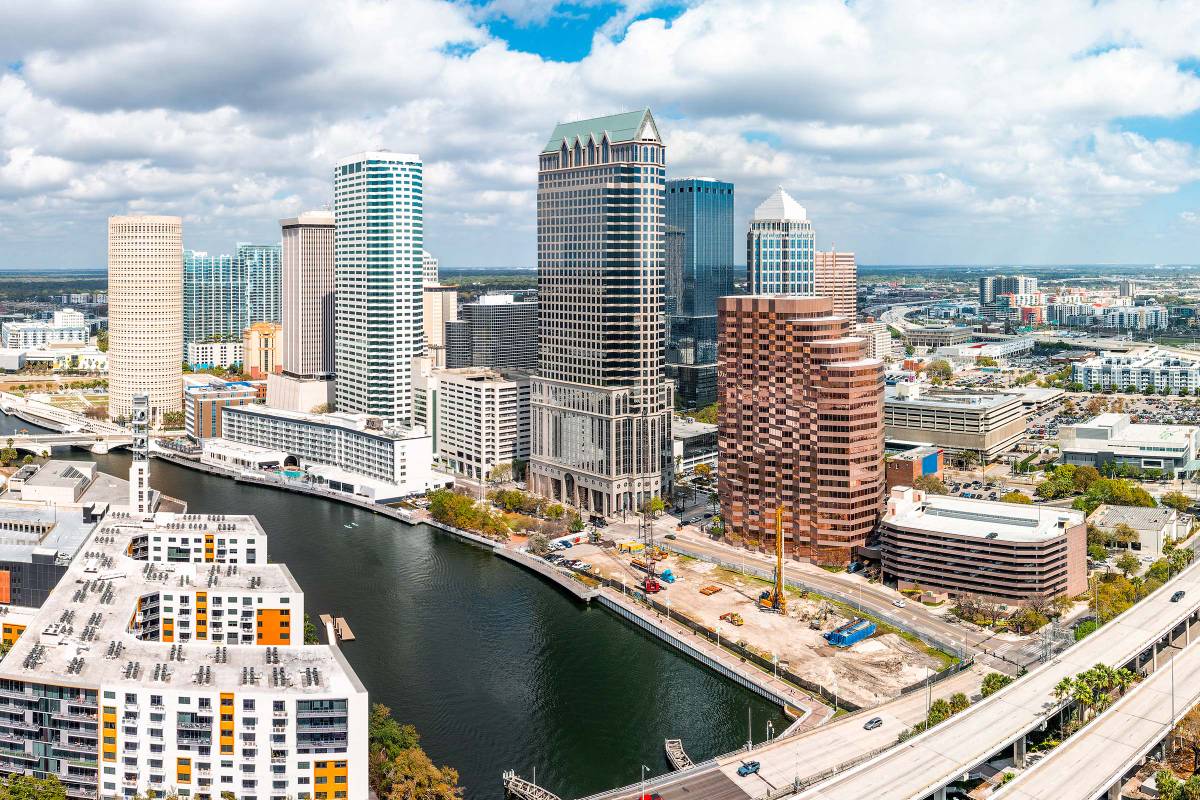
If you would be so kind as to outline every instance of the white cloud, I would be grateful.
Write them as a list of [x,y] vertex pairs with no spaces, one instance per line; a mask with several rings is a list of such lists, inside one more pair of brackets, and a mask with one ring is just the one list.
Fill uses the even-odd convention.
[[[712,174],[738,183],[739,224],[771,187],[782,183],[810,209],[821,242],[856,248],[865,261],[1029,259],[1027,243],[1039,238],[1038,255],[1081,246],[1073,259],[1116,257],[1113,223],[1151,198],[1170,196],[1200,178],[1196,144],[1148,134],[1129,119],[1175,119],[1200,110],[1200,78],[1182,63],[1200,57],[1200,5],[1189,1],[1058,0],[1033,7],[1017,0],[965,5],[954,0],[707,0],[693,3],[670,23],[654,18],[628,22],[660,4],[652,0],[625,2],[594,39],[593,52],[580,63],[562,63],[515,51],[486,32],[486,20],[499,16],[532,25],[592,3],[494,1],[483,8],[435,0],[318,0],[281,9],[267,0],[215,0],[205,3],[122,0],[119,10],[62,0],[8,0],[0,36],[0,63],[16,65],[0,79],[0,265],[103,262],[103,217],[131,208],[182,213],[189,244],[217,251],[241,240],[277,238],[277,218],[329,201],[331,163],[348,152],[379,147],[419,152],[427,163],[427,247],[448,264],[532,264],[536,153],[555,121],[650,105],[667,139],[672,174]],[[1187,227],[1159,242],[1180,252],[1195,246]]]

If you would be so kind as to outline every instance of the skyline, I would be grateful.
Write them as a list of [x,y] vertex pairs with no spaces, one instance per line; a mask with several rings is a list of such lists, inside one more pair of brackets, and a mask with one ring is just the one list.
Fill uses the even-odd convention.
[[[736,232],[741,236],[752,208],[781,183],[819,221],[817,247],[856,251],[862,264],[1188,263],[1200,236],[1199,8],[1184,3],[1064,2],[1036,10],[996,4],[965,14],[906,3],[656,2],[406,2],[309,5],[293,13],[286,37],[267,3],[172,8],[131,1],[124,16],[57,3],[16,3],[1,41],[0,268],[101,265],[106,216],[140,211],[184,216],[189,248],[219,252],[231,241],[276,241],[278,219],[331,202],[328,180],[338,157],[376,147],[420,154],[427,165],[428,247],[448,268],[533,265],[535,152],[549,123],[653,106],[668,148],[671,178],[708,174],[737,185]],[[809,47],[795,47],[769,32],[786,27],[815,32]],[[638,80],[615,79],[630,64],[638,64]]]

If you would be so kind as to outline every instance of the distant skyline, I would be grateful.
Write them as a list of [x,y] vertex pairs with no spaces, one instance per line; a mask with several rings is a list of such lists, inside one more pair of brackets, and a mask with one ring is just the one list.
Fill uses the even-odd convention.
[[103,266],[107,216],[140,212],[182,215],[187,248],[232,253],[237,242],[275,243],[281,218],[332,203],[332,164],[349,153],[380,147],[420,154],[426,165],[426,246],[446,266],[530,267],[534,264],[536,155],[556,122],[650,106],[667,143],[668,176],[710,175],[737,184],[736,235],[742,238],[751,209],[780,184],[809,210],[820,247],[856,251],[860,264],[1188,263],[1200,259],[1200,6],[1183,0],[974,4],[945,0],[843,3],[838,0],[573,0],[394,0],[315,0],[290,7],[286,16],[266,0],[169,3],[141,0],[82,5],[68,0],[8,0],[0,33],[0,269]]

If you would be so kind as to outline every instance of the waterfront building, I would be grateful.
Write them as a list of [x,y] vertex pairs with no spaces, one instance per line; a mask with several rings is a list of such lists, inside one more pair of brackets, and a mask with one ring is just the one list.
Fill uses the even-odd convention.
[[278,323],[266,322],[254,322],[243,332],[243,371],[254,380],[262,380],[273,374],[279,373],[281,369],[278,353],[282,328]]
[[921,328],[912,328],[901,333],[902,341],[907,345],[915,347],[935,348],[950,345],[963,344],[971,340],[973,331],[968,327],[962,326],[930,326]]
[[916,588],[953,595],[971,594],[1015,605],[1033,598],[1075,597],[1087,591],[1086,525],[1083,513],[1057,507],[1013,504],[930,494],[907,487],[892,488],[880,527],[880,550],[884,580],[895,580],[900,589]]
[[185,342],[233,341],[239,338],[246,323],[246,289],[241,266],[232,255],[211,255],[207,252],[188,249],[183,251],[184,279],[183,321]]
[[418,155],[380,151],[355,154],[339,160],[334,168],[335,258],[335,321],[336,407],[342,412],[371,414],[392,423],[408,423],[412,414],[411,362],[423,349],[423,252],[422,163]]
[[1072,382],[1078,383],[1088,390],[1111,390],[1122,391],[1132,388],[1140,392],[1177,393],[1192,393],[1200,389],[1200,353],[1195,357],[1161,351],[1155,347],[1129,352],[1106,351],[1095,357],[1076,363],[1072,366]]
[[885,465],[885,480],[886,490],[890,492],[896,486],[912,487],[918,478],[925,477],[942,478],[944,461],[942,448],[934,446],[920,446],[902,452],[888,455]]
[[895,348],[890,329],[886,323],[874,321],[855,323],[854,330],[855,334],[865,339],[867,343],[867,357],[888,360],[892,358]]
[[1185,425],[1135,424],[1129,414],[1104,413],[1076,425],[1063,426],[1060,430],[1059,443],[1064,464],[1092,466],[1106,470],[1106,465],[1129,465],[1142,469],[1158,469],[1173,477],[1186,477],[1200,470],[1200,427]]
[[815,233],[804,208],[781,187],[756,208],[747,235],[747,265],[748,293],[757,295],[776,294],[812,295],[815,291]]
[[718,425],[700,422],[690,417],[676,415],[672,424],[672,456],[677,473],[686,474],[693,473],[698,465],[704,464],[710,467],[715,475],[718,465]]
[[668,310],[669,340],[667,356],[667,375],[675,380],[677,397],[690,407],[702,407],[716,401],[716,298],[735,293],[734,254],[734,187],[732,183],[704,177],[691,177],[666,181],[665,247],[666,259],[666,303]]
[[4,348],[27,350],[60,344],[87,344],[90,337],[90,328],[83,314],[72,309],[55,310],[51,320],[33,320],[4,322],[0,329],[0,339]]
[[0,756],[0,771],[58,778],[71,798],[177,794],[211,800],[226,792],[242,798],[368,798],[367,692],[335,645],[304,645],[304,595],[284,564],[267,563],[267,536],[252,516],[157,513],[145,519],[114,510],[86,537],[80,549],[89,557],[75,559],[42,606],[19,637],[0,666],[4,690],[0,730],[6,744]]
[[458,369],[434,369],[426,382],[425,402],[433,402],[436,414],[437,445],[435,452],[439,465],[447,471],[476,480],[487,480],[497,466],[508,465],[520,473],[530,456],[530,380],[528,374],[520,371],[470,367]]
[[912,446],[924,444],[933,445],[956,453],[973,452],[986,462],[993,460],[1016,445],[1025,436],[1026,415],[1021,395],[1014,393],[933,388],[918,382],[905,382],[885,388],[883,408],[886,440],[891,444]]
[[853,320],[857,317],[857,268],[855,254],[851,252],[840,252],[835,249],[830,251],[816,251],[814,259],[814,274],[815,294],[833,300],[833,312]]
[[557,125],[539,156],[538,198],[539,366],[531,387],[533,427],[530,479],[532,490],[598,516],[640,507],[653,497],[665,493],[669,484],[671,384],[663,378],[665,327],[663,294],[665,149],[649,109]]
[[774,547],[776,509],[783,508],[783,527],[788,555],[828,564],[847,564],[873,534],[882,505],[883,471],[882,362],[866,357],[866,341],[851,334],[852,320],[832,313],[832,300],[812,296],[751,295],[722,298],[719,302],[720,362],[719,491],[726,530],[752,546]]
[[282,249],[280,244],[262,245],[238,243],[235,256],[240,276],[245,286],[245,314],[243,327],[261,322],[276,323],[281,322],[282,306],[281,294],[282,284]]
[[223,407],[222,412],[222,439],[288,453],[285,466],[297,466],[306,470],[311,480],[318,485],[382,502],[427,491],[445,482],[432,471],[433,457],[431,437],[424,429],[395,426],[378,417],[361,414],[338,413],[320,414],[285,411],[261,405],[246,404]]
[[185,347],[185,359],[189,369],[196,370],[239,367],[243,364],[244,358],[243,341],[218,341],[186,342]]
[[445,323],[445,340],[446,344],[445,365],[450,368],[483,367],[532,371],[537,368],[538,352],[538,302],[534,300],[517,301],[512,294],[487,294],[472,303],[467,303],[457,310],[457,319]]
[[181,410],[183,346],[183,255],[181,218],[172,216],[115,216],[108,219],[109,342],[109,415],[111,419],[126,419],[132,414],[134,394],[148,393],[151,420],[159,421],[164,413]]
[[194,442],[222,436],[222,416],[221,411],[223,407],[257,402],[258,394],[256,389],[247,382],[220,382],[185,386],[183,399],[185,419],[185,434]]
[[426,283],[423,287],[424,308],[423,313],[423,326],[425,341],[424,351],[431,359],[435,367],[445,367],[447,360],[447,326],[456,322],[458,318],[458,306],[457,287]]

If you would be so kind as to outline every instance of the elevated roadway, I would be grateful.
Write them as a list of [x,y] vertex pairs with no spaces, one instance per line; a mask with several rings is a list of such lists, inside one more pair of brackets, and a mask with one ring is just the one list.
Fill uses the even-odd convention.
[[[1025,735],[1046,725],[1065,705],[1054,698],[1053,689],[1062,678],[1073,676],[1099,663],[1148,672],[1157,664],[1157,654],[1172,636],[1185,636],[1189,625],[1200,619],[1200,564],[1194,563],[1160,589],[1076,645],[1004,689],[937,726],[857,766],[840,773],[792,797],[819,800],[909,800],[939,796],[946,785],[1010,747],[1023,751]],[[1183,589],[1186,595],[1178,602],[1171,602],[1172,594]],[[1087,729],[1076,735],[1089,736]]]

